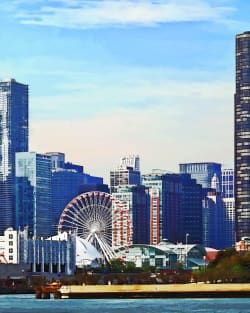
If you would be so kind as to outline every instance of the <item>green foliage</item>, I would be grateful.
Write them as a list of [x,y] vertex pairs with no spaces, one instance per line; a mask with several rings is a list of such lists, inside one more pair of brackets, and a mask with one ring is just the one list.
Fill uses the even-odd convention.
[[213,283],[222,282],[250,282],[250,254],[241,255],[237,253],[235,249],[226,249],[219,252],[215,260],[209,264],[207,268],[202,270],[194,271],[192,276],[194,281],[202,281],[206,282],[208,281]]
[[123,272],[124,272],[125,266],[126,268],[124,261],[120,259],[113,259],[110,262],[109,266],[108,264],[108,270],[112,272],[118,272],[116,273]]
[[130,261],[131,262],[126,262],[126,266],[124,270],[126,272],[128,272],[133,273],[137,271],[137,270],[136,266],[134,262]]
[[145,273],[154,273],[155,271],[155,267],[152,266],[148,264],[142,264],[142,266],[141,271]]
[[156,268],[146,264],[141,265],[143,266],[141,267],[136,267],[136,266],[135,262],[131,261],[124,262],[126,261],[123,260],[118,258],[116,259],[112,259],[109,264],[106,264],[106,265],[99,268],[94,269],[93,272],[98,273],[146,273],[154,273]]
[[227,258],[230,258],[232,256],[237,255],[237,253],[235,249],[234,248],[230,248],[228,249],[227,249],[219,251],[214,261],[210,262],[208,266],[209,268],[213,268],[217,266],[221,261]]

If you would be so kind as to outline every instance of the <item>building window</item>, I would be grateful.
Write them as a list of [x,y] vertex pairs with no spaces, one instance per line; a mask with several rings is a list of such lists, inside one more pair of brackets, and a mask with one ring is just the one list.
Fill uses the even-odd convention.
[[13,253],[13,249],[11,247],[9,250],[9,253]]
[[13,261],[13,256],[11,254],[9,257],[10,262],[11,261]]
[[9,246],[13,246],[13,241],[9,241]]
[[9,234],[9,239],[13,239],[13,234]]

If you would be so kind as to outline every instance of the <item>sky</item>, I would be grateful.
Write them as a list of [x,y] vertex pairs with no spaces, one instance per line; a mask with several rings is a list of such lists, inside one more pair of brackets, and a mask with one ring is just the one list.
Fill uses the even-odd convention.
[[250,2],[243,0],[1,0],[0,15],[0,37],[1,41],[0,58],[0,79],[14,78],[19,82],[29,84],[30,150],[41,153],[55,151],[64,152],[67,161],[83,165],[87,173],[104,177],[107,184],[110,170],[116,169],[122,156],[140,155],[142,173],[149,173],[153,169],[161,169],[178,173],[179,163],[196,162],[218,162],[228,168],[233,167],[233,101],[235,86],[235,34],[250,30]]

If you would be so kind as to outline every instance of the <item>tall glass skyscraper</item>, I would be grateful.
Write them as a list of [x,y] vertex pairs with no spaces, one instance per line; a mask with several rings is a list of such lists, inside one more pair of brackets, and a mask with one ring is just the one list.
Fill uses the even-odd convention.
[[[65,162],[65,154],[60,152],[47,152],[46,154],[51,160],[52,175],[51,180],[52,207],[51,205],[52,213],[52,230],[55,234],[57,231],[59,219],[65,206],[76,196],[83,192],[99,190],[95,188],[97,188],[97,184],[103,184],[103,179],[100,177],[95,177],[84,173],[84,167],[80,165],[67,162]],[[86,188],[86,191],[82,191]]]
[[234,119],[235,123],[234,137],[235,151],[235,197],[236,219],[236,240],[240,240],[243,236],[250,236],[250,31],[236,35],[236,81],[235,104],[235,115]]
[[13,79],[11,79],[0,82],[0,216],[1,214],[0,223],[0,233],[3,233],[6,228],[15,225],[15,209],[14,190],[15,168],[15,153],[28,151],[28,86],[17,82]]
[[159,240],[167,239],[172,242],[185,242],[187,233],[189,236],[188,243],[202,243],[202,190],[201,185],[197,184],[195,180],[188,174],[171,174],[158,171],[154,171],[150,174],[142,175],[142,184],[149,188],[149,192],[151,197],[150,208],[150,243],[153,244]]
[[222,175],[221,170],[221,164],[213,162],[201,162],[199,163],[188,163],[180,164],[179,167],[180,169],[180,173],[191,174],[192,179],[196,179],[197,183],[202,185],[202,188],[211,188],[212,179],[216,173],[216,175],[219,181],[220,187],[221,190],[221,180],[222,182],[221,175]]
[[21,228],[22,230],[25,226],[29,226],[28,233],[36,238],[39,237],[46,237],[51,235],[52,227],[52,207],[51,184],[51,161],[50,156],[33,152],[16,153],[16,228]]

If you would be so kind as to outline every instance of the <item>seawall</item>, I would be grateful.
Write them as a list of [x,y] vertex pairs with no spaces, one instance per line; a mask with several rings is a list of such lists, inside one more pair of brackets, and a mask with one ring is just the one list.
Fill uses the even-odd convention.
[[63,286],[59,290],[62,298],[214,298],[219,297],[223,298],[236,297],[242,298],[250,297],[250,284],[215,284],[193,283],[188,284],[176,284],[132,285],[87,285],[81,286],[77,285]]

